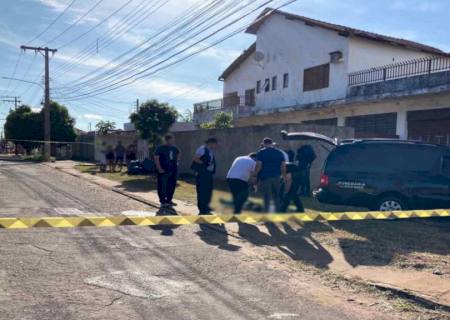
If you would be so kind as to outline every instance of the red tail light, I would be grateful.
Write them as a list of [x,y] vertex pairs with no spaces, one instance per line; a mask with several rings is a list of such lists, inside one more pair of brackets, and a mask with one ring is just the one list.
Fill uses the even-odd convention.
[[327,175],[323,174],[322,174],[320,178],[320,187],[327,187],[329,184],[329,179]]

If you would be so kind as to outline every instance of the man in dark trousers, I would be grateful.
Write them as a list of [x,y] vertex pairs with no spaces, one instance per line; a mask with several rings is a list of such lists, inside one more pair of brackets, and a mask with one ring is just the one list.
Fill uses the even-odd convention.
[[297,208],[297,212],[304,212],[304,208],[301,200],[299,196],[299,190],[302,179],[301,173],[299,170],[298,166],[293,163],[286,163],[286,170],[287,172],[285,181],[283,183],[283,194],[281,202],[281,206],[280,211],[283,212],[287,212],[289,205],[293,202]]
[[247,156],[243,156],[237,157],[234,161],[227,174],[227,180],[233,199],[234,213],[238,214],[241,213],[242,208],[248,198],[249,194],[249,183],[255,183],[255,176],[254,176],[256,164],[256,153],[252,153]]
[[216,170],[216,164],[214,152],[217,148],[218,144],[218,140],[215,138],[210,138],[205,141],[205,144],[198,148],[195,153],[192,164],[192,168],[196,173],[197,206],[199,210],[199,214],[210,214],[212,210],[210,207],[211,200],[214,186],[213,181],[214,174]]
[[174,138],[170,133],[164,137],[164,144],[160,145],[155,151],[154,156],[154,160],[157,172],[157,184],[158,194],[161,206],[175,206],[176,204],[172,201],[176,186],[178,170],[178,163],[180,155],[180,151],[174,144]]
[[286,177],[286,160],[284,154],[279,149],[275,148],[275,144],[271,138],[264,138],[262,143],[263,147],[257,154],[257,162],[255,171],[258,179],[260,192],[261,191],[264,203],[264,212],[270,212],[270,207],[271,199],[273,199],[275,203],[275,210],[280,210],[280,176]]
[[306,196],[310,196],[310,169],[313,162],[316,159],[316,155],[312,146],[310,145],[304,145],[297,150],[297,156],[298,166],[301,176],[300,190],[300,194]]

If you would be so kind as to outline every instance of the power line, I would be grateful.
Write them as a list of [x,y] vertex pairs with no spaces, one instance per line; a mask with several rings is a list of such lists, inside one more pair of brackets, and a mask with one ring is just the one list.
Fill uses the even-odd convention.
[[[144,49],[119,65],[115,69],[122,67],[124,70],[114,73],[114,70],[107,70],[103,73],[83,82],[80,82],[81,79],[85,78],[89,75],[95,73],[95,71],[88,74],[80,78],[78,81],[83,86],[103,77],[104,81],[120,74],[136,70],[136,66],[141,63],[148,63],[149,60],[144,60],[145,57],[139,58],[142,55],[157,45],[156,49],[164,49],[164,44],[172,44],[174,40],[176,40],[187,34],[191,31],[213,18],[220,21],[222,17],[214,12],[208,17],[207,15],[204,20],[202,20],[194,26],[187,29],[181,34],[176,35],[178,31],[188,26],[191,21],[196,21],[192,20],[203,16],[208,11],[204,10],[210,10],[216,5],[220,3],[220,1],[214,1],[202,11],[198,12],[198,14],[188,21],[184,22],[180,25],[174,27],[176,28],[167,34],[161,33],[158,29],[158,32],[150,37],[135,48],[133,48],[106,64],[97,69],[99,71],[106,68],[108,64],[111,64],[150,41],[154,39],[154,43],[148,46]],[[200,31],[204,31],[208,28],[216,24],[214,21]],[[179,42],[178,42],[176,46],[186,41],[185,39]],[[164,41],[154,37],[159,35]],[[66,88],[74,87],[79,84],[76,84]],[[155,55],[149,57],[154,59]],[[178,35],[174,38],[170,36]],[[235,9],[232,13],[236,13]],[[229,4],[233,6],[233,3]]]
[[73,23],[66,28],[61,32],[50,40],[46,42],[44,46],[46,46],[51,43],[58,39],[64,34],[70,30],[74,27],[88,15],[98,7],[104,0],[100,0],[93,5],[95,6],[93,6],[82,15]]
[[61,18],[73,5],[77,0],[72,0],[69,4],[54,20],[42,31],[36,36],[32,39],[30,40],[25,44],[27,45],[34,41],[38,39],[45,33]]
[[[172,58],[183,53],[207,39],[254,12],[267,4],[272,1],[269,0],[238,18],[235,19],[210,34],[195,42],[191,45],[184,49],[171,55],[167,58],[151,66],[129,76],[124,79],[117,81],[105,86],[85,92],[85,93],[70,97],[70,99],[74,99],[94,96],[101,93],[105,93],[116,89],[123,86],[128,85],[132,83],[141,78],[146,77],[162,70],[174,64],[187,59],[192,56],[213,46],[227,39],[246,28],[241,28],[233,32],[220,40],[215,42],[211,45],[203,49],[197,50],[192,53],[185,56],[177,60],[159,68],[154,71],[148,72],[153,68],[162,64],[163,63],[168,61]],[[296,0],[291,0],[282,5],[283,6],[288,5]],[[123,83],[129,80],[131,82]]]
[[105,18],[84,32],[80,35],[60,46],[59,47],[58,49],[61,49],[77,41],[86,35],[91,32],[104,23],[134,1],[136,0],[129,0],[126,2],[121,6]]

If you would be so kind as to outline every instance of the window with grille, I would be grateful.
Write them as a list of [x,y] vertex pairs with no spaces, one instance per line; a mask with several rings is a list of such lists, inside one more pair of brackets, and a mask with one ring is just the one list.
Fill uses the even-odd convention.
[[264,86],[264,90],[265,92],[269,92],[270,90],[270,80],[268,77],[266,80],[265,78]]
[[304,71],[303,91],[311,91],[329,87],[329,82],[330,66],[329,64],[321,65],[306,69]]
[[283,88],[288,88],[289,84],[289,74],[287,73],[286,72],[283,76]]
[[249,89],[245,91],[245,105],[248,106],[255,106],[255,89]]
[[273,76],[272,79],[272,91],[277,89],[277,76]]

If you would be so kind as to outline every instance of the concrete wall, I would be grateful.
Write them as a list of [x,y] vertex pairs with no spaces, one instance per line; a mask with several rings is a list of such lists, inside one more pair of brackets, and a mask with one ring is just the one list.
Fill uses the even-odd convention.
[[[280,15],[272,15],[261,27],[257,33],[256,50],[264,53],[264,60],[258,63],[251,56],[224,81],[224,94],[237,91],[239,95],[244,95],[245,90],[255,88],[259,79],[263,85],[265,79],[277,76],[277,90],[266,92],[262,90],[256,97],[256,107],[261,108],[275,108],[285,106],[337,99],[345,97],[347,86],[347,71],[348,39],[339,35],[335,32],[321,28],[308,26],[299,21],[289,20]],[[304,69],[316,66],[330,62],[329,53],[338,50],[344,52],[344,62],[330,65],[330,87],[303,93],[303,73]],[[289,73],[289,88],[283,88],[283,73]]]
[[408,135],[407,128],[407,112],[410,111],[450,108],[450,91],[440,93],[426,94],[415,96],[410,96],[399,98],[385,99],[374,101],[364,101],[356,103],[341,104],[332,106],[314,108],[272,113],[264,115],[257,115],[249,117],[241,118],[236,122],[236,126],[242,126],[261,125],[277,123],[300,123],[303,121],[333,118],[338,118],[338,125],[345,125],[345,121],[346,117],[363,115],[368,115],[397,112],[397,119],[396,134],[402,139],[407,139]]
[[[290,132],[299,131],[311,131],[321,133],[331,137],[346,138],[353,138],[353,129],[328,126],[293,124],[275,124],[273,125],[259,126],[214,130],[201,130],[186,132],[180,132],[174,133],[177,145],[181,151],[181,166],[180,171],[183,173],[193,173],[190,169],[191,160],[196,149],[209,137],[215,137],[219,139],[221,145],[219,150],[216,152],[217,160],[217,178],[224,179],[229,168],[235,158],[241,155],[245,155],[258,150],[261,142],[264,137],[271,137],[284,149],[288,149],[297,150],[302,143],[294,141],[288,142],[281,140],[281,130],[286,130]],[[318,156],[312,167],[312,182],[314,186],[318,186],[320,172],[328,152],[317,143],[311,143],[313,146]]]
[[425,91],[429,88],[431,88],[450,84],[450,70],[446,71],[428,74],[410,77],[386,81],[363,85],[350,87],[348,97],[363,97],[367,96],[380,95],[388,93],[392,93],[415,90],[423,90]]
[[108,146],[112,146],[114,149],[120,140],[126,149],[130,144],[135,144],[138,148],[138,152],[137,156],[138,160],[142,160],[148,157],[148,146],[147,142],[138,138],[136,132],[132,131],[124,132],[120,132],[110,133],[106,135],[95,135],[95,161],[105,161],[105,156],[102,151]]
[[390,64],[403,61],[432,56],[431,54],[388,44],[384,44],[368,40],[368,39],[352,37],[349,42],[348,71],[349,73],[353,72]]

